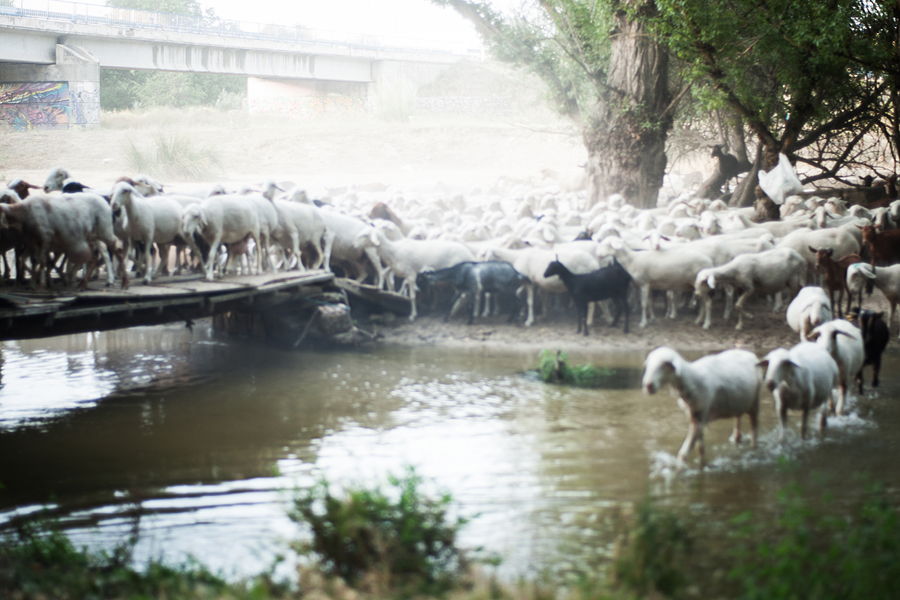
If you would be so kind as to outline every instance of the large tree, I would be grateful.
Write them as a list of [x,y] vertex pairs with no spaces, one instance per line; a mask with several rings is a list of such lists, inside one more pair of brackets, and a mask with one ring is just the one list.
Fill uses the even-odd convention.
[[647,31],[648,20],[656,14],[655,2],[647,0],[538,0],[532,13],[503,14],[488,3],[474,0],[434,0],[438,4],[449,5],[473,21],[498,57],[530,68],[547,83],[561,111],[579,122],[588,156],[588,172],[593,202],[617,192],[639,206],[655,206],[666,166],[665,142],[673,120],[674,105],[669,88],[669,64],[667,52]]

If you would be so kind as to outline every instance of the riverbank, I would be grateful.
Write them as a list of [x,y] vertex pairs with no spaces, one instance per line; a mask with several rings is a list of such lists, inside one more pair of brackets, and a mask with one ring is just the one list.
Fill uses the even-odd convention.
[[442,318],[427,316],[410,323],[407,319],[396,319],[387,324],[374,326],[382,344],[410,347],[419,346],[436,346],[467,349],[537,352],[543,349],[560,349],[570,353],[586,354],[618,351],[646,351],[661,345],[668,345],[683,351],[711,352],[736,347],[762,353],[776,347],[793,345],[798,337],[784,322],[783,313],[757,313],[743,331],[734,331],[733,320],[725,324],[720,321],[707,331],[696,325],[691,317],[684,316],[675,321],[658,319],[642,329],[637,326],[639,319],[633,318],[629,333],[624,334],[620,325],[614,328],[604,324],[593,325],[589,337],[575,333],[574,314],[556,317],[529,327],[517,323],[509,324],[504,317],[491,318],[468,326],[463,319],[445,322]]

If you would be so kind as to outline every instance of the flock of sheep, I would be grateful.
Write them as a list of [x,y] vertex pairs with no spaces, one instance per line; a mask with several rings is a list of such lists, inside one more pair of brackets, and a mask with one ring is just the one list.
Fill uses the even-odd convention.
[[[14,276],[35,286],[86,284],[102,262],[107,283],[127,285],[133,271],[149,285],[158,271],[198,269],[210,280],[233,269],[244,273],[291,269],[323,268],[409,296],[412,320],[419,314],[417,291],[452,291],[449,316],[466,297],[472,304],[468,322],[487,316],[505,303],[514,319],[525,296],[525,326],[535,323],[537,306],[547,312],[555,297],[568,292],[577,310],[578,331],[587,335],[593,308],[611,300],[627,334],[629,308],[639,302],[642,329],[655,318],[654,306],[664,298],[668,319],[696,306],[695,322],[705,328],[712,326],[714,302],[722,301],[723,320],[735,315],[739,330],[752,309],[779,311],[788,298],[787,322],[802,338],[794,348],[773,350],[762,361],[747,351],[733,350],[689,362],[667,347],[648,354],[643,384],[649,394],[670,382],[678,391],[692,426],[678,457],[682,460],[698,440],[703,457],[703,424],[712,419],[736,417],[735,437],[739,437],[740,415],[749,415],[755,441],[760,385],[772,390],[782,425],[789,409],[802,410],[804,435],[808,412],[818,409],[821,428],[833,389],[839,389],[835,412],[842,412],[852,377],[860,378],[863,364],[875,364],[875,380],[900,293],[900,199],[877,207],[849,206],[838,198],[789,196],[781,201],[779,221],[755,223],[753,209],[731,208],[721,201],[681,196],[656,209],[637,209],[618,194],[588,207],[583,193],[556,189],[480,190],[425,199],[386,190],[337,192],[325,201],[311,199],[298,185],[268,182],[255,189],[228,192],[219,185],[202,193],[170,193],[149,177],[121,177],[107,194],[84,186],[57,167],[41,188],[16,179],[0,192],[0,240],[5,279]],[[873,311],[861,311],[862,330],[848,321],[836,320],[865,289],[879,288],[891,306],[887,323]],[[11,250],[15,252],[15,270],[6,262]]]

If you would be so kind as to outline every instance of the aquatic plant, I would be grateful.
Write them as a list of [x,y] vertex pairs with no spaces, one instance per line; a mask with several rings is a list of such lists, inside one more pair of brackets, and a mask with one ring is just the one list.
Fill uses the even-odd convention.
[[445,493],[432,498],[423,491],[423,478],[410,468],[401,476],[388,476],[388,489],[352,487],[336,494],[327,480],[322,479],[308,489],[300,490],[294,500],[290,518],[309,527],[312,539],[307,543],[297,544],[296,549],[304,554],[314,554],[326,574],[340,577],[352,585],[359,584],[364,578],[370,587],[380,590],[409,588],[419,592],[443,591],[457,585],[467,566],[464,554],[457,544],[457,536],[466,519],[451,516],[452,497]]
[[605,383],[615,372],[611,369],[588,364],[576,365],[570,364],[567,354],[559,350],[553,351],[545,349],[540,352],[538,371],[541,380],[547,383],[555,383],[590,388],[603,387]]

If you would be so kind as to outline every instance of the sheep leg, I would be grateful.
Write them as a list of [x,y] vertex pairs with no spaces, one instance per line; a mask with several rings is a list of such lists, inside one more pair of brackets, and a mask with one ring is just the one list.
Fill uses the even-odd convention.
[[839,416],[843,415],[844,408],[846,400],[848,388],[846,377],[842,376],[838,387],[839,391],[838,399],[835,414]]
[[667,312],[666,317],[670,319],[676,319],[677,317],[676,295],[674,290],[666,290],[667,308]]
[[[469,324],[472,324],[478,315],[480,307],[480,300],[483,290],[480,279],[478,279],[476,274],[476,279],[474,289],[473,306],[471,316],[469,320]],[[487,307],[487,301],[486,303],[486,309]]]
[[748,298],[752,295],[754,289],[749,289],[744,292],[741,295],[735,303],[734,307],[738,320],[735,329],[738,330],[743,330],[743,320],[744,312],[743,307]]
[[820,438],[824,436],[825,430],[827,427],[827,411],[823,409],[820,409],[819,414],[818,423],[818,427]]
[[221,237],[217,236],[211,241],[205,268],[205,276],[208,281],[213,281],[215,277],[213,273],[218,256],[219,247],[221,242]]
[[726,285],[724,289],[725,293],[725,307],[723,315],[723,319],[727,321],[730,317],[734,306],[734,295],[735,291],[734,286],[730,285]]
[[322,237],[323,263],[319,266],[327,271],[331,271],[331,267],[330,263],[335,235],[332,231],[327,231]]
[[576,305],[576,310],[578,317],[578,327],[576,333],[583,332],[583,336],[589,336],[589,331],[587,321],[588,308],[589,302],[581,302]]
[[524,326],[531,326],[534,322],[534,285],[530,283],[526,285],[527,313],[527,317]]
[[405,278],[408,286],[410,300],[411,310],[409,318],[410,321],[414,321],[417,317],[416,294],[416,288],[414,279],[409,278]]
[[742,439],[741,428],[741,417],[739,414],[734,421],[734,426],[732,434],[729,439],[729,441],[735,444],[740,444]]
[[873,361],[873,379],[872,386],[876,388],[879,386],[879,376],[881,364],[881,357],[877,356]]
[[699,441],[699,448],[701,459],[701,469],[704,465],[705,458],[703,446],[702,433],[702,428],[698,420],[692,416],[689,423],[689,427],[687,435],[677,455],[678,462],[683,464],[693,447],[695,443]]
[[641,305],[642,310],[641,319],[639,326],[641,328],[646,328],[648,321],[648,314],[650,310],[650,289],[649,285],[643,285],[640,287]]
[[153,245],[152,240],[145,240],[144,249],[144,256],[143,260],[144,264],[144,283],[149,284],[152,280],[152,275],[154,268],[153,261],[151,253]]

